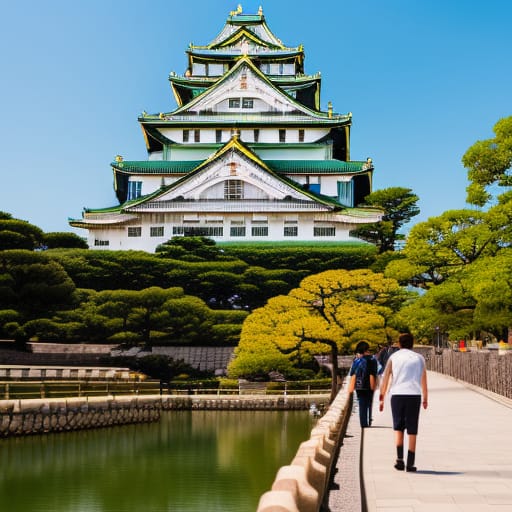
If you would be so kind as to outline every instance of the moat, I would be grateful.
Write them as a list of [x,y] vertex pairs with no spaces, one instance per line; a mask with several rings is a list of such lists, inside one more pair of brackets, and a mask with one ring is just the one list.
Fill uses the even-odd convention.
[[279,467],[290,463],[300,443],[308,439],[315,420],[305,411],[170,411],[163,413],[160,422],[66,433],[5,439],[1,441],[0,510],[51,512],[140,512],[196,512],[200,510],[210,512],[235,512],[254,511],[261,495],[270,488]]

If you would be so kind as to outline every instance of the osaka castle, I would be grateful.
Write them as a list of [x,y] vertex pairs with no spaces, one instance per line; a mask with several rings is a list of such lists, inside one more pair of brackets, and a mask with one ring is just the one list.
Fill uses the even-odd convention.
[[371,191],[373,168],[372,159],[350,160],[350,133],[353,115],[334,112],[330,101],[323,110],[320,103],[321,73],[309,75],[305,71],[303,46],[291,47],[285,45],[269,28],[261,7],[256,14],[246,14],[239,5],[237,10],[230,13],[220,33],[206,45],[189,44],[184,74],[170,72],[169,82],[177,104],[175,109],[151,114],[144,112],[138,117],[148,154],[147,161],[133,161],[118,155],[111,164],[115,191],[119,204],[106,208],[85,208],[80,219],[70,219],[70,226],[87,229],[89,247],[97,249],[154,251],[159,244],[178,236],[207,236],[218,242],[257,242],[350,241],[350,231],[363,224],[381,220],[382,211],[358,207]]

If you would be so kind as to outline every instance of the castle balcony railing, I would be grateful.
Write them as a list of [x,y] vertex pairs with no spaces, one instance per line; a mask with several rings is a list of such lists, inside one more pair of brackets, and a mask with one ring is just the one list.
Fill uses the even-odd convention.
[[117,212],[113,213],[86,213],[84,217],[85,220],[96,221],[99,223],[103,223],[107,224],[112,223],[126,222],[137,219],[137,216],[129,214],[120,214]]
[[[317,116],[288,112],[265,112],[249,114],[233,113],[217,113],[209,111],[201,111],[197,114],[179,115],[166,115],[158,118],[158,121],[164,120],[176,122],[210,123],[214,122],[225,121],[233,123],[286,123],[309,124],[313,122],[324,123],[328,120],[332,122],[341,120],[345,120],[350,116],[344,115],[335,115],[331,118],[321,115]],[[154,120],[147,116],[144,118],[149,121]]]
[[251,201],[226,201],[199,200],[197,201],[151,201],[128,208],[130,212],[145,211],[156,211],[169,210],[193,212],[272,212],[310,210],[322,212],[330,211],[328,207],[313,202],[305,201],[259,201],[255,200]]

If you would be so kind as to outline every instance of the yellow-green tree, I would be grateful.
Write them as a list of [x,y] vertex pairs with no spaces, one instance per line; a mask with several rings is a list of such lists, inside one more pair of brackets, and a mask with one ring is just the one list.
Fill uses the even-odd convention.
[[348,353],[354,344],[361,339],[366,339],[375,344],[386,340],[392,333],[388,321],[405,298],[404,292],[395,280],[365,269],[361,270],[332,270],[305,278],[298,287],[285,296],[278,296],[268,301],[267,305],[251,314],[244,323],[238,348],[235,353],[236,357],[229,367],[230,375],[239,377],[267,373],[275,369],[285,374],[295,365],[315,354],[329,354],[332,366],[331,400],[338,390],[338,353]]

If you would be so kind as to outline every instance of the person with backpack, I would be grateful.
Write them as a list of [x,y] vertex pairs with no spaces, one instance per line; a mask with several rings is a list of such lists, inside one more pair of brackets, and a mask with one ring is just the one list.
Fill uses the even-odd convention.
[[351,366],[349,373],[349,382],[348,389],[349,393],[356,392],[359,408],[359,418],[361,427],[364,428],[371,426],[372,418],[372,406],[374,390],[376,386],[377,374],[377,360],[370,354],[368,341],[360,341],[357,345],[355,351],[356,355]]

